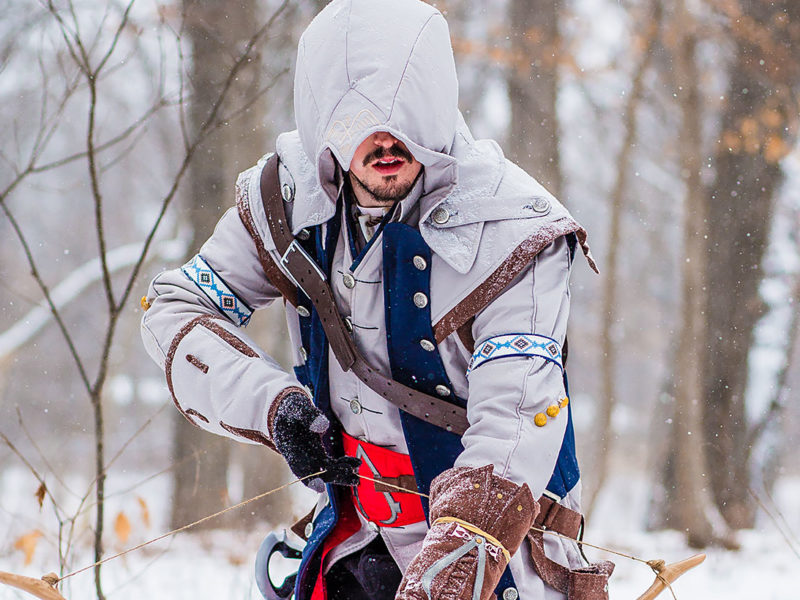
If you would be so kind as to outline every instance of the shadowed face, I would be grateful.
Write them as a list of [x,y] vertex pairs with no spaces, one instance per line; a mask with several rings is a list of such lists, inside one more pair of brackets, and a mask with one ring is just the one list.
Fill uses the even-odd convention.
[[422,169],[422,165],[416,161],[407,148],[402,142],[387,132],[376,132],[365,139],[357,148],[350,165],[349,174],[350,181],[359,204],[366,207],[386,206],[406,197],[411,190]]

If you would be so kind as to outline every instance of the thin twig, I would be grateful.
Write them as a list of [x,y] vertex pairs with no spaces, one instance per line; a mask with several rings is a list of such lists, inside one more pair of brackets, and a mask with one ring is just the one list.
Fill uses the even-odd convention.
[[56,511],[58,517],[60,513],[60,508],[55,498],[46,484],[44,479],[36,469],[6,435],[0,430],[0,437],[14,454],[18,457],[42,486],[44,486],[45,492],[50,499]]
[[123,13],[122,17],[111,42],[104,56],[100,60],[95,70],[95,74],[99,75],[115,50],[121,35],[128,23],[129,15],[135,1],[136,0],[130,0]]
[[[120,448],[106,465],[104,466],[102,474],[107,474],[112,466],[123,454],[134,440],[140,435],[152,424],[153,420],[161,414],[168,405],[165,403],[138,428]],[[94,480],[89,485],[90,490],[98,481],[97,475]]]
[[[748,487],[748,491],[761,508],[774,524],[788,546],[795,555],[796,557],[800,559],[800,552],[795,546],[791,535],[785,531],[789,529],[784,518],[784,523],[785,527],[780,524],[778,520],[766,506],[761,499],[749,485]],[[780,510],[776,512],[780,514]]]
[[58,474],[58,470],[54,468],[48,460],[46,456],[39,446],[34,437],[30,432],[25,423],[19,405],[15,407],[19,425],[29,442],[36,451],[41,461],[57,482],[70,494],[78,498],[78,494],[72,491]]
[[147,483],[160,476],[170,472],[182,466],[191,460],[197,460],[202,451],[198,449],[176,461],[174,461],[167,467],[157,472],[152,474],[128,487],[107,495],[106,498],[121,496],[126,495]]
[[[95,146],[95,152],[99,154],[123,141],[132,134],[145,125],[148,120],[159,111],[166,107],[174,106],[176,104],[165,98],[161,98],[153,105],[140,117],[135,120],[125,129],[118,134],[102,143]],[[30,173],[40,173],[54,169],[87,157],[87,151],[80,151],[50,162],[35,166],[31,168]]]
[[56,20],[59,26],[59,30],[66,45],[69,53],[75,63],[84,73],[88,71],[88,64],[84,64],[73,45],[73,41],[76,37],[75,33],[70,30],[60,13],[51,0],[48,0],[44,5]]

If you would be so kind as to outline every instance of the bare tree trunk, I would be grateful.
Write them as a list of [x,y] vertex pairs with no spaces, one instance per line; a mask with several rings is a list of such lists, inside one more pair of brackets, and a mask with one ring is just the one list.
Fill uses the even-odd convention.
[[613,440],[611,418],[617,402],[616,380],[617,356],[614,329],[617,323],[617,300],[616,293],[619,275],[618,271],[621,240],[621,222],[629,182],[627,177],[638,132],[636,114],[642,99],[645,75],[651,62],[653,46],[658,32],[660,17],[660,2],[653,2],[647,17],[648,24],[643,33],[642,55],[634,73],[631,88],[624,112],[625,137],[617,161],[616,181],[611,196],[611,206],[609,222],[608,257],[604,264],[601,343],[602,371],[602,397],[595,429],[596,437],[592,444],[593,452],[591,474],[584,494],[583,509],[588,520],[607,476]]
[[559,14],[561,7],[560,1],[532,0],[509,0],[508,27],[511,38],[512,61],[508,68],[507,86],[511,107],[511,117],[507,144],[510,158],[541,182],[552,194],[559,196],[562,186],[559,147],[559,132],[557,111],[559,36]]
[[[184,0],[188,35],[192,50],[190,78],[191,90],[189,113],[189,127],[192,132],[199,131],[208,118],[212,107],[242,45],[252,34],[256,24],[255,0],[242,0],[238,2],[220,2],[216,0]],[[213,436],[189,424],[179,413],[174,412],[173,460],[178,465],[174,471],[171,518],[172,526],[179,527],[216,511],[228,502],[228,468],[232,443],[225,438]],[[230,155],[239,140],[230,140],[232,126],[228,124],[207,138],[203,143],[190,169],[186,191],[193,234],[189,253],[194,253],[211,234],[224,209],[232,204],[235,173],[228,165],[233,162]],[[258,79],[258,60],[243,69],[226,106],[233,104],[244,95],[247,80]],[[213,519],[202,526],[219,527],[220,521]]]
[[763,276],[762,263],[767,244],[776,194],[784,177],[778,162],[797,141],[797,105],[793,90],[800,82],[800,5],[794,0],[775,2],[749,2],[729,11],[731,34],[737,48],[729,70],[730,79],[715,156],[716,178],[708,193],[710,197],[708,252],[706,262],[710,293],[706,305],[709,323],[706,339],[709,361],[703,380],[706,402],[704,417],[708,460],[718,466],[709,474],[716,504],[732,528],[753,527],[756,507],[748,491],[751,472],[748,426],[745,405],[748,368],[747,364],[755,326],[765,310],[758,289]]
[[[238,460],[244,476],[243,497],[249,498],[274,488],[286,481],[288,471],[281,457],[263,447],[232,443],[224,438],[212,436],[191,426],[175,412],[173,455],[176,462],[183,461],[175,472],[172,513],[173,524],[177,526],[197,519],[218,509],[221,502],[228,500],[228,469],[231,460]],[[265,140],[267,132],[264,125],[265,103],[261,100],[255,102],[205,141],[190,177],[189,194],[194,239],[190,247],[193,253],[207,239],[224,210],[232,205],[234,184],[237,174],[254,163],[267,149]],[[259,6],[256,0],[220,3],[213,0],[184,0],[193,50],[192,63],[193,94],[190,117],[193,127],[201,126],[234,60],[259,23]],[[282,311],[279,307],[254,317],[249,333],[276,359],[281,360],[287,339]],[[259,519],[284,523],[291,511],[289,492],[279,492],[249,506],[247,510],[231,515],[226,525],[246,526]],[[242,98],[255,98],[261,84],[262,63],[257,53],[237,75],[228,105],[236,105]],[[208,527],[219,526],[219,521],[208,522]]]
[[[274,140],[276,133],[265,118],[267,110],[265,101],[259,101],[223,130],[224,139],[216,154],[225,160],[227,175],[226,186],[230,188],[237,174],[254,164],[264,153],[274,151]],[[262,446],[246,444],[236,444],[231,458],[241,469],[243,476],[242,493],[244,500],[278,487],[294,478],[282,456]],[[264,351],[287,369],[291,370],[287,325],[282,302],[278,301],[252,319],[248,332]],[[265,520],[274,525],[287,523],[295,514],[290,491],[284,490],[250,504],[244,510],[234,514],[231,524],[241,528],[247,528]],[[244,3],[237,3],[235,14],[229,12],[230,28],[250,35],[257,19],[258,5],[257,0],[248,0]],[[264,85],[261,75],[264,66],[260,56],[255,56],[237,86],[245,97],[256,95],[259,85]],[[275,47],[291,48],[289,62],[293,62],[296,40],[290,31],[275,32],[282,40],[273,40]],[[320,10],[327,4],[327,0],[317,2]],[[233,197],[230,193],[223,204],[228,205]],[[308,511],[307,507],[297,509],[304,514]],[[270,55],[270,62],[278,60],[274,55]]]
[[701,185],[700,174],[703,167],[702,155],[702,106],[699,87],[700,77],[696,56],[697,37],[695,21],[680,1],[674,25],[678,43],[675,52],[676,88],[682,112],[682,118],[679,143],[681,150],[681,171],[685,177],[684,224],[684,254],[681,297],[682,323],[676,352],[675,389],[675,414],[672,426],[671,453],[675,487],[668,507],[673,527],[687,532],[688,543],[694,547],[705,547],[716,539],[717,533],[714,528],[721,520],[716,517],[706,477],[708,472],[704,451],[703,408],[703,374],[705,366],[706,290],[704,263],[708,202]]

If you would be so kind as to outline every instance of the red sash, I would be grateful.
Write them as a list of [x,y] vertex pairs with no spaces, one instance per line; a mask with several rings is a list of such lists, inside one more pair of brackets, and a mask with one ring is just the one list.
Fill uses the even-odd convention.
[[[398,527],[422,521],[425,517],[420,497],[416,494],[397,491],[376,491],[374,481],[361,479],[359,485],[353,489],[353,505],[368,520],[382,527]],[[410,456],[359,440],[343,432],[344,451],[346,455],[359,457],[362,461],[358,473],[372,479],[387,478],[398,478],[402,476],[414,476]],[[330,551],[358,531],[360,523],[352,507],[346,503],[341,506],[339,521],[323,543],[320,559],[320,570],[310,600],[327,600],[327,592],[325,579],[321,572],[325,565],[325,560]]]
[[325,578],[322,573],[325,566],[325,560],[329,552],[334,548],[357,532],[361,527],[360,521],[351,506],[345,503],[341,506],[339,518],[333,530],[327,537],[323,543],[320,558],[320,571],[317,576],[314,588],[312,593],[311,600],[327,600],[327,592]]
[[[376,490],[374,481],[361,478],[358,486],[353,489],[353,498],[355,506],[366,519],[381,527],[399,527],[419,522],[425,519],[421,498],[416,494],[402,492],[391,487],[381,486],[382,491]],[[346,455],[359,457],[362,461],[357,474],[373,479],[390,478],[394,479],[403,476],[413,477],[413,469],[409,455],[396,452],[383,447],[359,440],[343,432],[344,451]]]

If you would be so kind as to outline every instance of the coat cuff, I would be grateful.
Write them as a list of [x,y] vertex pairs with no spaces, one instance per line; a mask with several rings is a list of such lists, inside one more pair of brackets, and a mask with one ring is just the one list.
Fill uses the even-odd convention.
[[212,432],[240,441],[261,444],[274,449],[268,426],[268,407],[274,405],[276,399],[288,389],[299,388],[299,383],[273,360],[259,351],[249,339],[223,319],[209,315],[201,315],[186,323],[172,340],[165,359],[166,380],[174,403],[179,410],[192,424]]
[[282,401],[287,397],[293,394],[300,394],[306,398],[309,402],[313,402],[304,388],[296,386],[290,386],[281,391],[273,400],[267,412],[267,430],[271,439],[274,439],[274,423],[278,409]]

